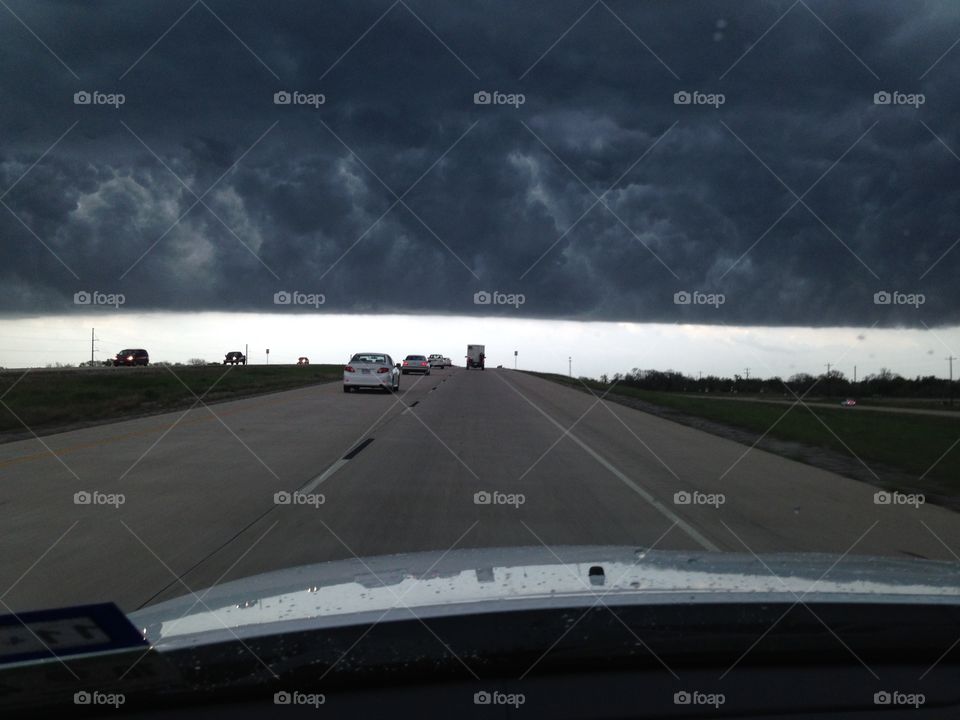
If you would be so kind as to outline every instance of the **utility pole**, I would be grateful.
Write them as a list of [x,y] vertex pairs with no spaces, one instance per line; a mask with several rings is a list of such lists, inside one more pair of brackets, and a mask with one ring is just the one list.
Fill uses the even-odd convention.
[[825,366],[827,369],[827,375],[829,376],[831,370],[832,364],[830,363],[826,363]]
[[699,381],[702,381],[702,376],[703,372],[702,370],[697,372],[699,372]]
[[953,404],[953,376],[952,365],[953,361],[958,358],[951,355],[947,359],[949,363],[949,404],[952,408]]
[[854,384],[858,383],[857,382],[857,367],[858,366],[854,365],[853,380]]
[[750,368],[748,367],[746,368],[745,369],[745,376],[746,380],[749,380],[749,374]]
[[516,350],[514,351],[515,363],[515,371],[517,368],[517,361],[518,351]]
[[91,327],[91,354],[90,361],[92,365],[94,361],[94,333],[95,329]]
[[572,379],[572,357],[568,357],[568,374]]

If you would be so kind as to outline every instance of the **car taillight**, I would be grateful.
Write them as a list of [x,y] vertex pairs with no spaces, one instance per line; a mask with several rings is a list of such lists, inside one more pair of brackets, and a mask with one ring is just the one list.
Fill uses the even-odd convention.
[[407,366],[409,364],[408,361],[404,360],[403,363],[404,366]]
[[389,368],[383,367],[379,368],[378,368],[377,372],[380,373],[385,373],[389,372]]
[[421,365],[422,366],[426,367],[427,365],[428,367],[428,363],[426,362],[422,362]]
[[355,372],[354,368],[351,366],[348,365],[344,367],[345,372],[351,372],[351,373]]

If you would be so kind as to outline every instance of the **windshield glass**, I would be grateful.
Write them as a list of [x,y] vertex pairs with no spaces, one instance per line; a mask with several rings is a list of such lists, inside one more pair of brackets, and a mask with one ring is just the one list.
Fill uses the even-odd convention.
[[387,362],[386,356],[381,354],[360,353],[355,355],[351,358],[351,362],[377,364],[383,364]]
[[[0,1],[0,285],[0,613],[113,601],[127,613],[240,580],[257,592],[227,596],[226,607],[289,594],[249,579],[302,566],[386,557],[382,580],[433,571],[407,554],[478,551],[480,576],[458,555],[458,582],[434,582],[430,592],[494,602],[521,554],[550,598],[551,562],[577,556],[576,572],[589,573],[588,548],[703,554],[731,587],[729,559],[791,555],[850,572],[869,565],[891,580],[901,567],[960,563],[960,41],[960,4],[954,0],[489,0],[461,3],[436,0],[79,3]],[[353,567],[327,608],[358,608],[366,571]],[[674,577],[666,570],[636,580],[664,586]]]

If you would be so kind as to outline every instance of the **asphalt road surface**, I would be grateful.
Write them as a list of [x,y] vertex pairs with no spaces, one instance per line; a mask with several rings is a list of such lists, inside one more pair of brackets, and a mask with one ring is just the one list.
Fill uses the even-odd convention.
[[[469,371],[458,368],[403,378],[400,394],[343,393],[338,382],[0,445],[0,609],[22,610],[112,600],[126,611],[223,582],[279,568],[350,557],[458,547],[546,546],[562,557],[562,545],[598,544],[746,553],[825,552],[840,561],[848,554],[956,560],[960,549],[960,515],[940,507],[878,504],[868,485],[698,431],[531,376],[508,370]],[[694,503],[677,502],[677,493],[700,493]],[[90,493],[94,502],[77,504],[76,493]],[[297,491],[296,502],[282,503]]]

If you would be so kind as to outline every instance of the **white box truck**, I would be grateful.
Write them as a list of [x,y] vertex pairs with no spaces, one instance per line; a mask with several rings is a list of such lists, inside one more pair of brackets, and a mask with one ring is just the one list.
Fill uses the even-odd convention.
[[480,345],[471,344],[467,346],[466,365],[467,369],[475,368],[484,369],[485,361],[485,345]]

